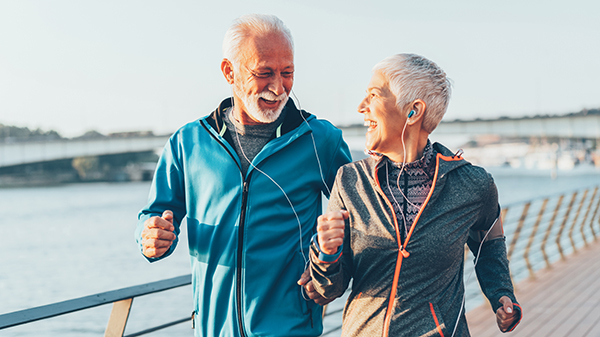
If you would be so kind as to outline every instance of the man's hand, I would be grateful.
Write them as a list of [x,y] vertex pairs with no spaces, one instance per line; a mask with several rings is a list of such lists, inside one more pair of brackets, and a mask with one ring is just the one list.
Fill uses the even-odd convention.
[[173,213],[169,210],[165,210],[161,217],[155,216],[150,218],[145,221],[143,230],[141,235],[142,237],[142,241],[143,253],[146,257],[153,258],[159,257],[165,254],[172,244],[176,237],[174,233],[173,218]]
[[344,220],[349,218],[349,213],[345,210],[334,212],[329,212],[318,217],[317,231],[318,237],[318,243],[321,251],[326,254],[333,255],[337,253],[339,247],[343,244],[345,223]]
[[309,268],[303,272],[303,273],[297,283],[303,287],[308,297],[316,303],[323,306],[333,301],[335,299],[327,299],[321,296],[316,290],[311,279]]
[[504,296],[499,299],[499,302],[503,305],[496,311],[496,318],[498,326],[502,332],[506,332],[508,329],[519,317],[518,311],[513,309],[513,303],[509,297]]

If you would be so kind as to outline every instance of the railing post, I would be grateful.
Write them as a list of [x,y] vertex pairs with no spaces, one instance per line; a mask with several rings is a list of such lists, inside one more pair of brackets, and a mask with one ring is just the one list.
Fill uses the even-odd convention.
[[585,201],[587,199],[588,189],[586,189],[583,195],[576,213],[571,226],[569,230],[569,234],[568,235],[573,249],[573,253],[577,253],[577,249],[572,235],[575,227],[582,208]]
[[584,217],[581,223],[580,232],[584,241],[585,248],[586,246],[587,248],[588,244],[584,230],[587,220],[588,217],[590,212],[598,190],[598,187],[596,187],[590,200]]
[[501,219],[501,223],[503,224],[505,223],[506,215],[509,209],[508,207],[506,208],[501,209],[501,213],[500,215]]
[[570,202],[565,213],[563,222],[562,223],[558,233],[557,232],[556,241],[557,247],[559,251],[562,260],[566,259],[565,258],[564,253],[562,247],[560,243],[560,240],[569,216],[573,205],[578,193],[578,191],[574,192]]
[[528,255],[531,247],[535,238],[538,228],[544,213],[548,202],[548,198],[544,199],[544,200],[539,212],[538,215],[537,219],[529,239],[527,246],[523,255],[531,278],[535,278],[533,268],[530,263]]
[[547,268],[551,268],[551,263],[550,265],[549,259],[546,253],[545,248],[548,239],[551,233],[551,230],[553,226],[564,197],[564,195],[560,195],[560,196],[557,202],[552,218],[551,218],[544,237],[541,245],[541,249]]
[[[598,202],[595,209],[593,214],[590,220],[590,227],[592,234],[594,236],[594,240],[595,242],[597,238],[596,233],[593,226],[594,220],[597,214],[600,207],[600,198],[599,196]],[[598,189],[598,187],[595,188]],[[600,219],[599,220],[600,222]]]
[[113,307],[111,313],[105,332],[104,337],[122,337],[126,326],[132,303],[133,298],[123,300],[119,301],[113,303]]
[[527,202],[525,205],[522,213],[517,227],[514,233],[514,236],[511,242],[507,258],[510,260],[511,257],[517,242],[519,238],[520,233],[524,224],[525,220],[527,216],[528,210],[531,204],[531,202]]

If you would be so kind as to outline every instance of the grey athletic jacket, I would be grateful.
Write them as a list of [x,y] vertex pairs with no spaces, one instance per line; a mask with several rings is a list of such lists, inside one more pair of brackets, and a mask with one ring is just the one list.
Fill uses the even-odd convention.
[[[342,166],[338,172],[327,211],[347,210],[350,214],[346,224],[344,243],[339,257],[322,254],[314,242],[311,249],[311,274],[317,291],[326,298],[341,297],[352,278],[352,290],[343,312],[343,336],[407,336],[451,336],[458,321],[455,336],[469,336],[463,305],[464,287],[463,283],[464,245],[468,242],[471,250],[476,254],[480,244],[469,239],[469,230],[487,231],[498,218],[500,210],[496,188],[492,178],[484,169],[472,165],[440,144],[435,142],[436,166],[432,187],[404,242],[400,240],[398,224],[391,203],[385,196],[377,179],[377,171],[382,160],[369,158]],[[494,311],[500,307],[499,298],[506,295],[515,303],[515,308],[520,313],[511,282],[504,238],[483,243],[476,271],[480,284]]]

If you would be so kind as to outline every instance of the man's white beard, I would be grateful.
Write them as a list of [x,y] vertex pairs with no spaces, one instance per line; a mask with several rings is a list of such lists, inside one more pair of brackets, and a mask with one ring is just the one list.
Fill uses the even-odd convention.
[[[237,95],[243,102],[249,115],[256,120],[262,123],[272,123],[278,118],[289,98],[289,96],[285,92],[277,96],[269,91],[263,91],[263,92],[255,94],[249,96],[242,94]],[[273,101],[277,100],[281,102],[278,108],[274,109],[261,109],[259,105],[259,98],[263,98],[267,100]]]

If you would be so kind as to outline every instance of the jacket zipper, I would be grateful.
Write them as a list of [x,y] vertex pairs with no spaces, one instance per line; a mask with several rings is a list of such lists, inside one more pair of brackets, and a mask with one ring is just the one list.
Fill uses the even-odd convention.
[[236,301],[238,320],[239,328],[241,335],[245,337],[246,335],[244,331],[243,321],[242,306],[242,295],[241,291],[242,285],[242,269],[243,247],[244,228],[246,212],[248,189],[249,191],[248,184],[249,179],[244,181],[243,188],[242,201],[240,217],[240,222],[238,228],[238,249],[237,253],[236,276]]
[[[431,189],[428,195],[416,217],[403,243],[399,233],[398,223],[393,206],[389,200],[385,197],[385,193],[383,193],[384,198],[388,206],[392,212],[399,249],[395,271],[387,311],[384,320],[384,324],[382,334],[383,337],[387,337],[389,333],[389,326],[391,322],[391,314],[398,284],[401,267],[403,258],[407,258],[410,254],[405,248],[406,247],[414,229],[425,207],[428,203],[434,191],[438,176],[440,153],[436,157],[436,167]],[[376,167],[374,174],[375,180],[378,188],[382,190],[379,183],[378,174],[377,176],[378,170]]]
[[[236,312],[238,320],[238,328],[242,337],[246,337],[246,335],[243,322],[241,285],[242,285],[241,267],[243,255],[243,239],[247,202],[247,194],[248,196],[250,174],[247,179],[244,179],[242,197],[242,202],[240,214],[240,222],[238,226],[238,243],[236,269]],[[237,162],[233,154],[227,148],[208,128],[202,121],[200,123],[208,133],[210,135],[222,146],[234,161],[240,170],[240,174],[243,174],[241,166]]]
[[394,223],[394,228],[396,233],[398,248],[399,252],[398,253],[391,290],[390,297],[388,305],[384,319],[384,325],[382,333],[382,336],[385,337],[388,335],[389,326],[391,318],[391,312],[396,292],[396,290],[399,278],[399,274],[401,267],[403,255],[403,247],[401,238],[399,230],[399,226],[395,212],[391,203],[388,199],[383,192],[379,182],[378,175],[378,169],[376,168],[374,173],[374,177],[377,185],[386,203],[391,210],[392,216]]

